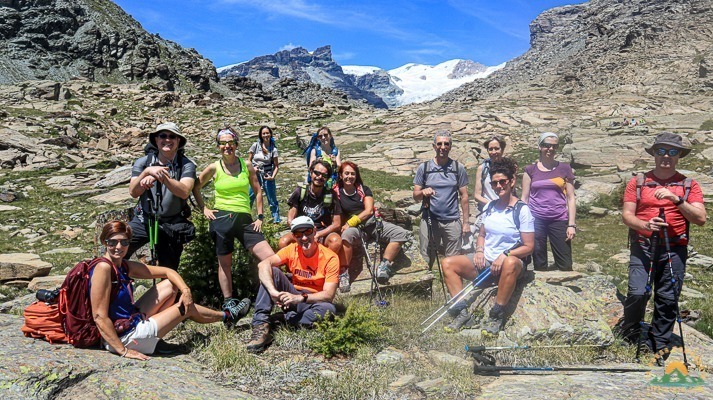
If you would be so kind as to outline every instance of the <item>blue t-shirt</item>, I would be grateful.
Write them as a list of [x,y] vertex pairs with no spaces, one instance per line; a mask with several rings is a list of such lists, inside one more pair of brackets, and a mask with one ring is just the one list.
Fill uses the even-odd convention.
[[463,187],[467,187],[469,183],[467,173],[464,166],[451,159],[450,158],[442,168],[431,159],[426,164],[426,170],[423,163],[418,167],[413,183],[424,188],[434,188],[435,194],[430,197],[430,210],[434,218],[440,221],[452,221],[460,219],[460,211],[458,197],[459,189]]

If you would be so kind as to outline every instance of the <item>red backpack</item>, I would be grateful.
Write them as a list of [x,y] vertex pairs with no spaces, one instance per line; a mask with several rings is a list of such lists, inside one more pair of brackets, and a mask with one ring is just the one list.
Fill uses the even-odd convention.
[[90,260],[84,260],[76,264],[68,273],[61,287],[59,297],[59,311],[63,320],[64,328],[70,342],[74,347],[83,348],[95,346],[99,343],[101,335],[93,319],[89,288],[90,271],[101,261],[107,262],[113,267],[111,279],[113,284],[111,291],[111,299],[116,298],[119,284],[118,271],[111,261],[101,257]]
[[62,343],[68,343],[69,339],[64,330],[62,318],[57,303],[50,303],[42,301],[36,301],[25,308],[24,313],[25,322],[21,329],[25,336],[30,337],[43,339],[53,344]]

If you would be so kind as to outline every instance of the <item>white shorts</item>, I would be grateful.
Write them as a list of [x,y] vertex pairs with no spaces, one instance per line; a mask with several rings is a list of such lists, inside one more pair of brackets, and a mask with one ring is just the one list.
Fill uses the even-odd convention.
[[[124,334],[120,339],[125,347],[139,352],[143,354],[153,354],[156,346],[159,339],[158,334],[158,327],[156,321],[152,318],[138,322],[138,325],[132,330]],[[105,348],[114,353],[118,354],[110,345],[104,342]]]

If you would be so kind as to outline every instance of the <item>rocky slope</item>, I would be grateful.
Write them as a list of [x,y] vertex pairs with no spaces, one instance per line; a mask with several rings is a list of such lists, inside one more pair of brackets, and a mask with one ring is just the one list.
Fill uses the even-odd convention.
[[193,49],[185,49],[175,43],[146,32],[138,22],[109,0],[2,0],[0,4],[0,85],[34,79],[47,79],[62,81],[77,77],[81,77],[100,82],[122,83],[145,81],[163,90],[185,89],[207,91],[218,78],[212,62],[204,58]]
[[276,85],[284,78],[289,78],[299,81],[309,82],[344,92],[350,98],[367,102],[378,108],[383,108],[387,107],[382,99],[374,93],[361,89],[355,85],[352,79],[343,72],[341,67],[333,60],[330,46],[323,46],[310,53],[305,49],[300,47],[290,50],[281,51],[272,55],[261,56],[244,63],[226,67],[220,69],[219,74],[221,78],[234,76],[243,77],[248,77],[268,87]]
[[583,4],[560,7],[545,11],[530,24],[531,48],[523,55],[508,63],[506,67],[488,78],[464,86],[444,96],[443,101],[470,101],[482,98],[544,96],[556,94],[580,94],[612,90],[640,95],[664,95],[710,94],[713,89],[713,76],[710,72],[713,64],[713,4],[707,0],[650,1],[642,0],[592,0]]

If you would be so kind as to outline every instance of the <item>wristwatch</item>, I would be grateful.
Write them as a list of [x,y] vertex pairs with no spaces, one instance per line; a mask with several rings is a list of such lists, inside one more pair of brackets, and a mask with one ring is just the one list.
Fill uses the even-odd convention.
[[677,195],[678,199],[677,201],[673,203],[675,206],[679,206],[684,203],[684,199],[682,197],[678,196]]
[[303,302],[306,303],[307,303],[308,298],[308,294],[306,293],[302,293]]
[[262,214],[258,214],[257,219],[261,221],[265,220],[264,219],[264,215]]

